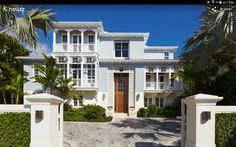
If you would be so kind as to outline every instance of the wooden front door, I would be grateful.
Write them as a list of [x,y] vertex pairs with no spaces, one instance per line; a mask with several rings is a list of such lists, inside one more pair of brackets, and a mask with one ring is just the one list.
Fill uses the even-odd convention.
[[115,74],[115,103],[115,112],[119,112],[126,113],[128,112],[128,74]]

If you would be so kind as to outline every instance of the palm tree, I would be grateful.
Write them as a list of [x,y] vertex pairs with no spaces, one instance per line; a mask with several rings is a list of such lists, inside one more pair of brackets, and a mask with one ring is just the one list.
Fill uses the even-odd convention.
[[18,18],[16,12],[11,11],[7,11],[9,7],[13,7],[16,8],[20,6],[14,5],[7,5],[9,6],[4,5],[0,5],[0,25],[1,25],[0,29],[0,33],[4,33],[10,31],[14,34],[13,35],[21,41],[33,48],[37,47],[38,43],[37,36],[38,38],[40,32],[43,32],[45,38],[49,37],[48,36],[47,33],[48,31],[53,29],[53,23],[51,22],[57,20],[55,19],[53,11],[49,9],[48,10],[44,10],[40,7],[36,9],[32,9],[27,11],[26,15],[19,17]]
[[59,69],[56,68],[56,59],[52,57],[47,57],[44,53],[43,55],[45,59],[45,66],[43,65],[38,64],[34,65],[34,68],[38,70],[39,74],[31,78],[35,80],[35,82],[36,82],[40,83],[46,87],[48,93],[53,94],[57,88],[58,84],[58,82],[60,75]]
[[185,45],[183,49],[184,49],[184,53],[182,54],[182,58],[181,63],[184,64],[192,63],[196,70],[202,70],[214,68],[217,64],[216,59],[219,55],[225,58],[233,57],[234,59],[236,56],[236,50],[234,49],[236,46],[236,35],[235,37],[236,25],[235,23],[236,19],[236,6],[226,6],[224,5],[214,6],[208,5],[210,6],[206,6],[203,12],[200,17],[201,23],[201,29],[195,32],[193,36],[187,40]]

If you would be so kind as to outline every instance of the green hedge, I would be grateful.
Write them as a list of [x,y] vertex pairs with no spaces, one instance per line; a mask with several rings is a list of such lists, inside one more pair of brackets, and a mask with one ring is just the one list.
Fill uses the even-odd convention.
[[30,141],[30,113],[12,113],[8,112],[10,113],[1,113],[0,116],[0,147],[29,147]]
[[217,147],[221,147],[225,146],[228,147],[232,147],[236,145],[236,113],[219,113],[221,114],[216,114],[216,136],[215,140]]
[[174,118],[176,117],[178,113],[175,108],[170,106],[162,108],[158,108],[156,105],[152,104],[153,105],[149,105],[148,108],[140,108],[138,112],[137,111],[137,116],[140,117],[163,117]]
[[69,111],[65,111],[64,114],[64,120],[67,121],[79,121],[96,122],[107,122],[112,120],[112,117],[107,117],[105,114],[105,109],[102,107],[98,105],[85,105],[80,108],[71,110]]

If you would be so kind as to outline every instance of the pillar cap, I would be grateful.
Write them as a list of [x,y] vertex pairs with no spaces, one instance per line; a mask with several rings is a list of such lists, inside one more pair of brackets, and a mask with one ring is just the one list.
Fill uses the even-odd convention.
[[46,102],[55,103],[59,103],[64,102],[62,101],[64,100],[59,97],[46,93],[42,93],[42,94],[26,95],[25,94],[24,98],[31,102]]
[[187,97],[184,99],[183,100],[184,103],[188,102],[192,102],[205,103],[217,103],[219,101],[223,99],[223,97],[220,97],[216,95],[213,95],[200,93],[198,94]]

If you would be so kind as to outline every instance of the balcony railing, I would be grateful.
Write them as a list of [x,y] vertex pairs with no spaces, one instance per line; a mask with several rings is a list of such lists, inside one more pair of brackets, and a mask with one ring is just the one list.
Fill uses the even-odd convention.
[[167,83],[165,82],[159,82],[158,85],[158,90],[164,90],[168,88]]
[[151,90],[155,90],[156,88],[156,82],[146,82],[146,89]]
[[54,49],[57,52],[95,52],[95,48],[96,50],[95,44],[83,44],[83,47],[82,44],[76,44],[70,43],[69,46],[69,48],[67,44],[68,43],[56,43]]
[[76,86],[81,86],[81,80],[79,79],[73,79],[73,84]]

